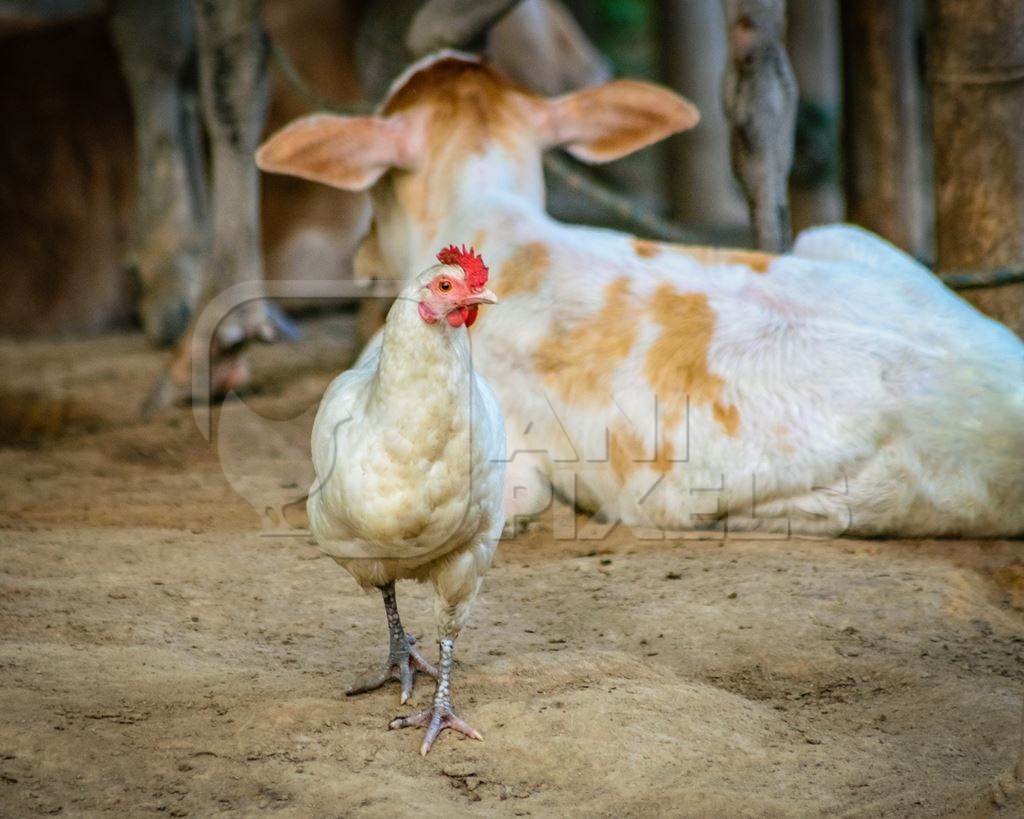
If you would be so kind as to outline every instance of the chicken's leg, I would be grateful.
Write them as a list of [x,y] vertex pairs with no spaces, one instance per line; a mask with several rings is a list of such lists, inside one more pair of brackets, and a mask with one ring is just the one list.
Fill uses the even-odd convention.
[[440,651],[439,674],[433,703],[431,707],[416,714],[395,718],[389,724],[389,729],[422,726],[427,728],[420,750],[422,756],[426,754],[441,731],[447,728],[453,729],[472,739],[482,740],[482,736],[453,711],[451,695],[451,675],[455,642],[467,617],[472,602],[479,590],[483,571],[490,564],[496,541],[489,541],[463,553],[457,559],[444,563],[433,579],[436,591],[435,614],[438,624]]
[[426,756],[438,734],[446,728],[454,729],[473,739],[482,740],[482,736],[466,722],[454,712],[451,701],[450,686],[450,679],[454,650],[454,639],[447,638],[440,641],[440,653],[439,672],[433,705],[429,708],[416,714],[393,719],[389,724],[389,729],[422,726],[428,727],[419,752]]
[[415,649],[415,638],[406,634],[402,625],[397,607],[394,581],[380,588],[384,602],[389,632],[389,654],[385,667],[381,673],[368,680],[356,684],[346,692],[349,697],[378,689],[391,680],[400,681],[402,688],[400,701],[402,705],[411,697],[415,672],[420,671],[438,678],[438,671],[424,659]]

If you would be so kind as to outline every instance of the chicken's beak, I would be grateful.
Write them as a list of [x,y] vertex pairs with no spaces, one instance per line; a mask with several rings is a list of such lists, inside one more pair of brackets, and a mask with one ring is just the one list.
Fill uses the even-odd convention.
[[497,297],[492,291],[485,287],[469,296],[464,302],[466,306],[478,304],[496,304],[498,301]]

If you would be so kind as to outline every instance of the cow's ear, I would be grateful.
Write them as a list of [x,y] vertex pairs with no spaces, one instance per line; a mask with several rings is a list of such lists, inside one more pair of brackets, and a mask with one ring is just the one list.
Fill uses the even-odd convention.
[[560,146],[575,157],[587,163],[603,163],[618,159],[673,134],[694,127],[700,119],[699,111],[693,104],[669,89],[650,83],[631,80],[618,80],[607,84],[578,91],[546,101],[539,112],[541,116],[540,128],[548,148]]
[[323,114],[315,114],[298,119],[271,136],[256,152],[256,164],[264,171],[285,174],[323,183],[347,191],[362,191],[368,189],[391,167],[411,168],[415,154],[413,128],[408,119],[402,116],[384,117],[352,117]]

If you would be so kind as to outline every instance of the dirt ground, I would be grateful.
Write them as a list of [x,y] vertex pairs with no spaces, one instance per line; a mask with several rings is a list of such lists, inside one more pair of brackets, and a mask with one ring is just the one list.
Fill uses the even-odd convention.
[[[459,647],[455,703],[486,739],[482,744],[444,733],[426,760],[418,756],[419,732],[386,730],[388,719],[402,712],[395,687],[347,700],[343,688],[383,658],[386,631],[382,608],[294,527],[309,472],[306,434],[325,383],[352,357],[350,322],[344,317],[307,322],[303,340],[255,351],[255,393],[216,412],[210,442],[184,408],[143,423],[135,413],[162,358],[134,335],[65,342],[0,343],[0,697],[0,814],[254,814],[369,816],[533,815],[846,816],[1024,816],[1024,788],[1010,776],[1018,750],[1024,671],[1024,542],[750,541],[711,535],[671,542],[642,541],[622,529],[603,539],[560,539],[554,517],[502,547]],[[400,585],[399,600],[408,628],[433,643],[429,588]],[[433,686],[420,678],[413,701],[426,703]]]

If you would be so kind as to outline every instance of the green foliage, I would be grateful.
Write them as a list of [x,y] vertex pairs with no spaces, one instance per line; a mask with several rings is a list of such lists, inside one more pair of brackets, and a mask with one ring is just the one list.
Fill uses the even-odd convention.
[[834,106],[825,105],[818,101],[801,99],[798,105],[793,164],[790,177],[793,182],[804,188],[813,189],[838,178],[839,166],[838,123],[838,113]]
[[657,51],[654,30],[654,21],[656,17],[656,4],[648,0],[596,0],[596,2],[575,2],[570,4],[575,16],[598,48],[612,61],[616,75],[657,79]]

